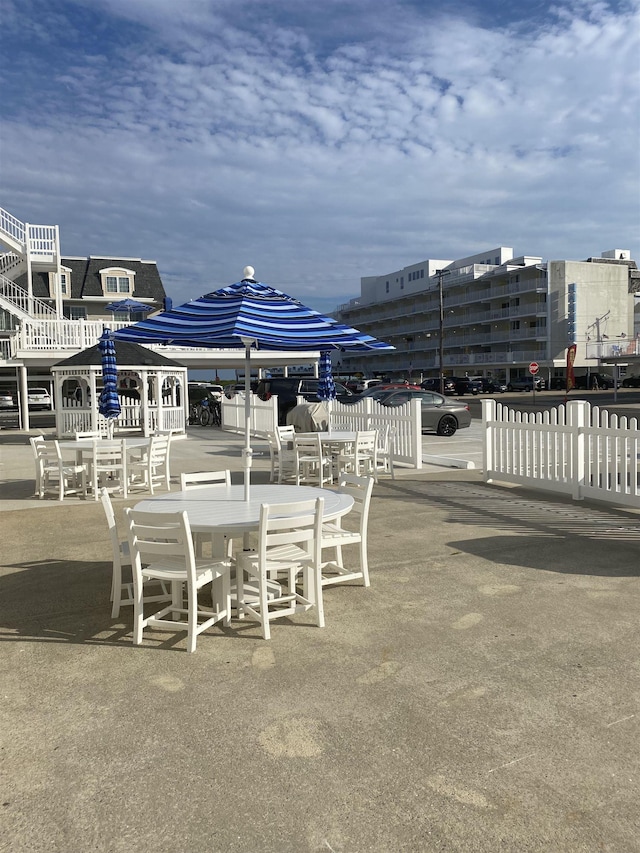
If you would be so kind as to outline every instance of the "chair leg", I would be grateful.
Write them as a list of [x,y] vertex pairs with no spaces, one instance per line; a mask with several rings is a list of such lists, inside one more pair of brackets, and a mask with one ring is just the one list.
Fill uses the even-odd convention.
[[370,586],[370,581],[368,567],[368,560],[367,545],[365,540],[363,539],[360,544],[360,560],[363,579],[363,584],[366,588]]
[[188,652],[191,653],[195,652],[196,648],[197,632],[197,594],[194,590],[193,595],[190,589],[187,591],[188,601],[187,605],[188,615]]

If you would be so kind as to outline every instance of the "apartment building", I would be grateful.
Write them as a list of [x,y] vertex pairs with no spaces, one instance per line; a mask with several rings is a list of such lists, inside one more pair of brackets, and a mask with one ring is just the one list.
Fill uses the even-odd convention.
[[640,310],[640,273],[628,249],[614,249],[582,261],[544,260],[540,257],[515,255],[510,247],[498,247],[456,260],[426,260],[386,274],[361,278],[361,295],[336,309],[340,320],[396,346],[395,352],[375,354],[340,354],[340,371],[417,378],[438,375],[441,357],[445,375],[472,374],[512,378],[526,374],[530,363],[537,362],[542,376],[551,379],[565,369],[568,345],[576,343],[575,367],[597,370],[599,364],[618,349],[640,355],[633,312]]

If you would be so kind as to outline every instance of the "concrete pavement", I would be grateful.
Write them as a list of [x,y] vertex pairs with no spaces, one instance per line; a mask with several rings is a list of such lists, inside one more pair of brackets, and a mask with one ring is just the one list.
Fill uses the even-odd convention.
[[[638,726],[640,611],[640,514],[482,482],[480,471],[428,466],[421,472],[405,470],[375,486],[370,519],[370,589],[354,584],[325,590],[326,628],[318,629],[306,615],[274,623],[272,641],[264,642],[252,622],[237,623],[200,635],[196,654],[186,655],[184,635],[149,631],[141,648],[132,647],[130,612],[111,620],[109,604],[111,557],[102,508],[91,501],[33,501],[33,462],[25,436],[0,432],[0,502],[3,546],[0,573],[2,816],[0,851],[62,853],[140,851],[333,851],[343,853],[407,851],[640,851]],[[239,473],[241,440],[200,429],[195,437],[173,444],[172,473],[228,467]],[[255,479],[267,478],[268,454],[255,459]]]

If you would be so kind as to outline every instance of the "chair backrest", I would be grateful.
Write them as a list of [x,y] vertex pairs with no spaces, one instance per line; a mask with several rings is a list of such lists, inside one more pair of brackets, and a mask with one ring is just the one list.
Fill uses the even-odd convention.
[[140,573],[143,565],[159,564],[168,557],[171,566],[181,566],[183,560],[188,587],[195,591],[196,571],[195,555],[191,529],[186,511],[170,513],[141,512],[127,507],[125,514],[128,540],[132,565],[134,569],[134,577]]
[[321,554],[321,533],[324,508],[324,498],[275,505],[261,504],[258,538],[258,556],[264,567],[268,558],[269,549],[285,545],[298,545],[308,552],[315,564],[319,566]]
[[294,449],[298,458],[317,458],[319,461],[322,457],[322,445],[320,433],[307,433],[303,434],[295,434],[293,440]]
[[286,426],[276,426],[275,431],[278,437],[281,446],[285,446],[290,442],[292,442],[295,435],[296,434],[295,429],[291,424]]
[[374,483],[374,477],[363,477],[348,473],[341,473],[338,482],[338,490],[342,493],[350,495],[354,500],[352,511],[360,515],[360,532],[363,538],[366,538],[368,523],[368,518],[371,499]]
[[165,464],[167,460],[170,446],[171,436],[169,433],[164,433],[160,434],[154,434],[151,438],[149,446],[149,463],[152,468],[161,466]]
[[107,521],[113,551],[114,559],[120,559],[120,540],[117,529],[117,524],[111,500],[108,492],[106,488],[100,489],[100,498],[105,514]]
[[76,431],[74,434],[74,440],[87,439],[101,439],[103,434],[99,431]]
[[231,486],[231,473],[229,469],[210,472],[181,473],[180,478],[181,490],[183,491],[190,488],[200,486],[220,485]]
[[94,471],[102,471],[111,469],[122,468],[126,457],[126,443],[124,439],[116,440],[110,440],[94,439],[92,442],[92,462]]

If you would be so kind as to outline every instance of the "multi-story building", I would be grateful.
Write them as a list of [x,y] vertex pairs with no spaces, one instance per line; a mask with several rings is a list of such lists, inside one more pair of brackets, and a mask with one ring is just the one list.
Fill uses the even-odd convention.
[[[28,389],[35,385],[47,389],[56,407],[51,367],[97,343],[104,328],[119,328],[166,307],[168,300],[155,262],[137,258],[107,257],[62,257],[58,226],[44,226],[25,223],[0,207],[0,390],[18,407],[20,426],[29,429]],[[235,348],[153,346],[165,356],[192,370],[245,369],[245,346]],[[317,362],[318,352],[257,351],[251,361],[257,369]],[[108,309],[109,303],[130,299],[142,304],[144,311],[116,314]]]
[[361,278],[361,295],[337,308],[340,320],[395,345],[396,351],[371,354],[340,354],[340,371],[413,377],[438,375],[441,356],[443,372],[449,375],[463,373],[512,378],[525,374],[533,361],[538,363],[541,375],[550,379],[566,368],[567,348],[576,343],[575,367],[598,369],[598,358],[605,359],[616,346],[640,355],[634,320],[634,305],[640,310],[635,294],[640,294],[640,273],[628,250],[615,249],[584,261],[554,260],[543,262],[542,257],[514,256],[511,248],[499,247],[456,260],[427,260],[384,275]]

